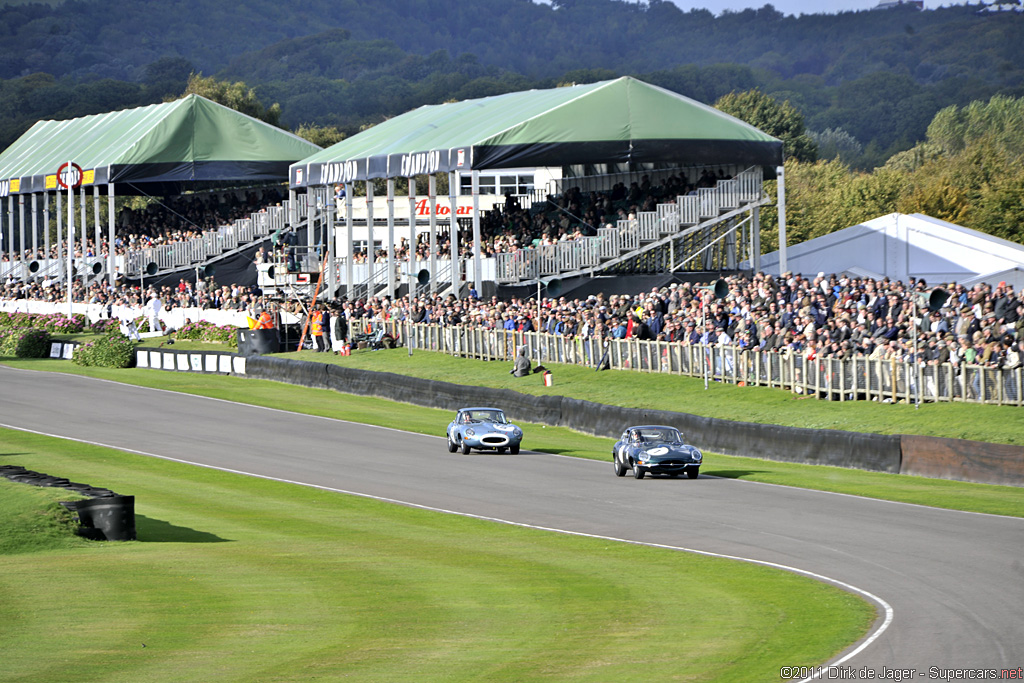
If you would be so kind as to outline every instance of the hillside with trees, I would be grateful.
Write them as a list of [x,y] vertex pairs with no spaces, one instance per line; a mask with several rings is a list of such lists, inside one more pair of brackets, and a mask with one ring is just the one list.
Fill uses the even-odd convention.
[[40,119],[60,119],[138,106],[197,92],[326,144],[420,105],[632,75],[723,109],[785,138],[790,161],[789,222],[793,241],[893,210],[921,210],[1015,239],[1019,156],[1005,138],[1020,137],[1013,125],[954,143],[948,131],[994,108],[1010,112],[1024,93],[1024,17],[1013,13],[981,17],[964,5],[920,12],[911,8],[786,17],[770,6],[716,16],[705,10],[683,11],[667,0],[556,0],[546,5],[524,0],[310,0],[300,6],[255,0],[240,4],[201,0],[169,0],[159,3],[130,0],[79,0],[46,4],[0,4],[0,150]]

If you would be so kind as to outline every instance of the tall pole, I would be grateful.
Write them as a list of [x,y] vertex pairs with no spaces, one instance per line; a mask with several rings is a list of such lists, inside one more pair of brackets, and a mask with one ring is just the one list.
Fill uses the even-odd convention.
[[327,274],[328,300],[334,299],[338,286],[337,278],[338,274],[336,259],[336,229],[337,203],[331,194],[330,186],[326,186],[325,198],[326,218],[326,253],[328,268]]
[[115,243],[116,239],[115,232],[116,225],[115,216],[115,189],[113,183],[107,183],[108,203],[108,253],[107,258],[108,280],[109,285],[112,290],[116,286],[115,259]]
[[51,259],[51,247],[49,227],[50,221],[50,210],[49,193],[45,191],[42,193],[43,203],[43,223],[44,247],[44,256],[46,260],[47,270],[47,277],[50,273]]
[[57,228],[56,239],[57,254],[56,265],[54,271],[60,280],[60,275],[64,270],[64,252],[65,244],[63,224],[65,214],[63,208],[63,193],[58,190],[55,193],[55,208]]
[[457,211],[457,200],[456,193],[457,189],[456,180],[456,174],[454,171],[449,173],[449,196],[450,208],[449,221],[450,225],[451,263],[451,273],[452,289],[456,299],[460,299],[460,268]]
[[778,203],[779,250],[779,275],[788,271],[786,224],[785,176],[784,166],[778,166],[777,171]]
[[[39,227],[38,220],[38,193],[32,193],[31,198],[32,230],[32,261],[39,260],[39,256],[38,232]],[[37,276],[32,279],[37,279]]]
[[436,264],[436,251],[437,247],[436,232],[436,177],[432,173],[428,178],[429,229],[429,267],[431,276],[430,283],[430,292],[432,296],[436,291],[436,281],[435,277],[437,273]]
[[65,176],[68,194],[67,218],[68,222],[67,230],[68,240],[67,281],[66,286],[67,294],[68,316],[72,316],[72,292],[73,270],[73,263],[75,232],[74,219],[74,184],[72,180],[73,166],[69,160]]
[[387,275],[388,297],[392,299],[395,297],[395,250],[394,246],[395,236],[395,219],[394,215],[395,183],[394,178],[387,178],[387,243],[386,249],[387,259]]
[[409,224],[408,264],[409,282],[409,298],[411,303],[414,293],[414,282],[418,283],[417,277],[416,260],[416,181],[414,176],[407,177],[408,187]]
[[481,231],[479,209],[479,171],[474,169],[472,173],[473,229],[473,249],[474,271],[474,283],[477,296],[481,296],[482,285],[481,262]]
[[18,194],[18,201],[19,225],[19,260],[21,268],[21,279],[23,283],[27,281],[28,277],[28,265],[25,254],[26,250],[25,245],[25,194]]
[[354,228],[353,207],[353,203],[354,183],[350,182],[346,184],[346,233],[347,247],[346,270],[346,296],[350,301],[353,297],[354,285],[354,268],[353,259],[354,255],[353,232]]
[[367,210],[366,214],[367,236],[367,261],[369,277],[368,282],[367,299],[373,294],[376,288],[375,261],[373,208],[374,200],[374,190],[373,181],[368,179],[366,182],[366,198]]

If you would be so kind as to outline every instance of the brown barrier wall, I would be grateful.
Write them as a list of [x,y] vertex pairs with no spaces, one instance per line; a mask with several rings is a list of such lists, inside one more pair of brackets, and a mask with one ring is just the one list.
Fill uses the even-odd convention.
[[909,435],[901,435],[902,462],[899,473],[905,474],[962,481],[1019,486],[1024,485],[1024,447],[956,439]]

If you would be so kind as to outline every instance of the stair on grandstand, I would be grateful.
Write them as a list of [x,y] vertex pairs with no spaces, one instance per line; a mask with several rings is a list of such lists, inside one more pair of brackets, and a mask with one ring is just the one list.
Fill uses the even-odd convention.
[[[248,218],[237,219],[232,224],[206,231],[198,237],[156,247],[128,251],[125,255],[124,273],[129,277],[137,277],[141,274],[148,276],[157,275],[204,265],[213,259],[239,251],[255,241],[264,239],[275,231],[287,227],[288,205],[286,200],[279,206],[272,206],[251,214]],[[306,207],[299,201],[296,208],[301,216]],[[151,273],[146,270],[150,264],[156,264],[156,271]]]
[[[732,179],[719,181],[713,188],[701,188],[672,202],[657,205],[656,211],[641,212],[633,219],[619,220],[616,226],[599,228],[596,235],[497,255],[497,280],[499,284],[535,284],[538,279],[605,273],[665,272],[682,260],[674,255],[674,245],[680,245],[687,251],[712,253],[711,248],[732,233],[732,221],[754,208],[769,203],[763,192],[763,173],[759,166],[742,172]],[[702,265],[707,266],[710,259],[705,258]]]

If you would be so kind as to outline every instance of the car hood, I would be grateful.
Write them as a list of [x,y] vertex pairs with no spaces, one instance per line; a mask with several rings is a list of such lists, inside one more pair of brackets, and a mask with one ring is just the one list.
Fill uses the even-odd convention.
[[494,431],[504,433],[510,433],[514,431],[516,427],[510,423],[495,423],[488,421],[480,421],[462,425],[465,428],[471,428],[475,431]]
[[700,451],[692,445],[673,443],[663,443],[661,444],[653,444],[640,449],[639,454],[645,454],[653,461],[669,460],[682,458],[685,459],[690,459]]

